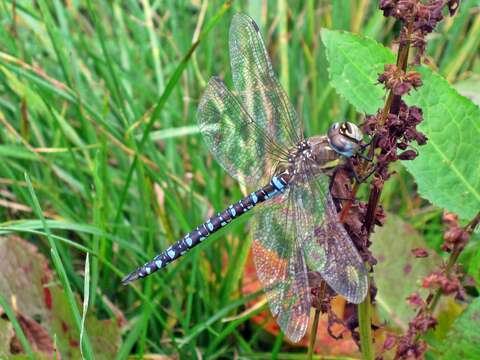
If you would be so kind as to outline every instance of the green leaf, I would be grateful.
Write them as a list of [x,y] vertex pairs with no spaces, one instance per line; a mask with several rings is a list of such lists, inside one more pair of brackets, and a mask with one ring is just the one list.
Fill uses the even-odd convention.
[[[480,136],[480,109],[470,100],[462,96],[441,77],[423,66],[417,70],[422,74],[423,86],[406,98],[409,105],[417,105],[423,109],[424,119],[419,128],[429,139],[427,144],[418,149],[420,156],[413,161],[403,163],[414,177],[418,185],[418,190],[421,195],[435,205],[453,212],[465,219],[473,218],[480,208],[480,158],[477,147]],[[378,74],[382,71],[385,63],[392,63],[396,60],[389,50],[373,40],[349,33],[322,29],[322,39],[327,49],[331,82],[338,92],[360,112],[375,113],[383,104],[384,91],[381,86],[375,85]]]
[[383,227],[378,227],[376,231],[372,236],[372,254],[379,260],[375,268],[374,277],[378,290],[376,299],[381,320],[389,322],[389,326],[406,329],[410,320],[415,313],[414,309],[406,301],[407,296],[420,290],[421,296],[426,294],[419,285],[420,281],[433,270],[440,261],[439,257],[434,251],[430,251],[427,258],[415,258],[410,251],[415,248],[427,248],[426,242],[421,235],[399,217],[389,213],[386,222]]
[[442,354],[439,358],[442,359],[480,359],[480,334],[478,331],[478,326],[480,319],[480,298],[476,298],[467,308],[459,318],[455,321],[451,330],[445,340],[441,345],[439,349]]
[[407,104],[419,106],[423,110],[424,120],[418,128],[427,135],[428,141],[426,145],[418,149],[420,155],[413,161],[403,163],[415,179],[418,185],[418,192],[435,205],[457,214],[464,219],[472,219],[480,209],[480,158],[478,151],[478,140],[480,136],[480,108],[467,98],[461,95],[440,76],[425,68],[418,69],[422,76],[424,85],[410,95],[407,99]]
[[357,111],[369,114],[376,113],[378,109],[382,107],[384,102],[385,91],[382,86],[377,84],[378,74],[384,71],[384,64],[395,62],[395,58],[392,52],[374,40],[347,32],[322,29],[322,40],[327,50],[327,58],[329,62],[329,73],[331,84],[335,87],[336,91],[357,109]]
[[[472,255],[468,264],[467,273],[474,278],[476,284],[476,288],[480,290],[480,233],[479,229],[473,233],[469,241],[470,247],[472,250]],[[465,249],[468,250],[469,248]]]

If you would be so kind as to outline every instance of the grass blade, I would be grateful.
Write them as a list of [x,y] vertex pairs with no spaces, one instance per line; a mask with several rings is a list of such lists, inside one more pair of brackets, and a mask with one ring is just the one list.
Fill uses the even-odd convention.
[[[66,293],[71,310],[79,332],[81,332],[81,318],[75,297],[73,292],[62,262],[56,245],[46,221],[34,190],[29,176],[25,172],[25,178],[31,198],[33,204],[32,208],[33,208],[37,216],[41,221],[50,246],[50,249],[54,265],[61,282],[63,288]],[[93,352],[86,332],[83,341],[83,345],[85,352],[85,359],[94,359]]]

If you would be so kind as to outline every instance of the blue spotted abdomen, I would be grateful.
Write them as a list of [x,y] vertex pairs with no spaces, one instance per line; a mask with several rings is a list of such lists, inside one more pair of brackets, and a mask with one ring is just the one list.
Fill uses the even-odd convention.
[[124,284],[146,276],[169,264],[206,239],[211,234],[217,231],[258,204],[263,202],[275,196],[284,191],[290,179],[289,173],[283,173],[277,176],[273,176],[269,184],[243,198],[239,201],[231,205],[217,215],[210,218],[194,230],[185,235],[184,237],[158,255],[153,258],[153,260],[145,264],[125,277],[121,282]]

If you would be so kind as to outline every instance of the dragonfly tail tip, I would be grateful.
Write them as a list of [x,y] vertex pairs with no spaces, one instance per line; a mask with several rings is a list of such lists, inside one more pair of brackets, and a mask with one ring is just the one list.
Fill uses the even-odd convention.
[[122,285],[126,285],[131,282],[137,280],[139,278],[138,271],[134,271],[126,276],[121,280]]

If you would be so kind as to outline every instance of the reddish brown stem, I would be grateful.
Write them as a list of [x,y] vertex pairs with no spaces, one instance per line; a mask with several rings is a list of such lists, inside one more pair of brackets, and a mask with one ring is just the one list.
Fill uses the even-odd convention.
[[366,217],[365,223],[365,227],[369,236],[372,231],[375,220],[375,216],[376,208],[377,208],[381,193],[382,189],[374,185],[370,192],[369,197],[369,201],[368,201]]
[[[370,192],[365,221],[365,227],[369,235],[373,230],[375,219],[376,210],[381,196],[382,188],[374,184]],[[398,115],[399,113],[401,101],[401,96],[397,95],[394,95],[392,90],[390,90],[384,107],[382,113],[381,125],[383,125],[389,114]],[[408,60],[410,45],[410,41],[407,41],[400,44],[397,54],[397,66],[404,71],[406,71]],[[408,25],[407,37],[410,38],[412,27],[412,21]],[[372,142],[372,149],[374,151],[378,137],[375,136]]]

